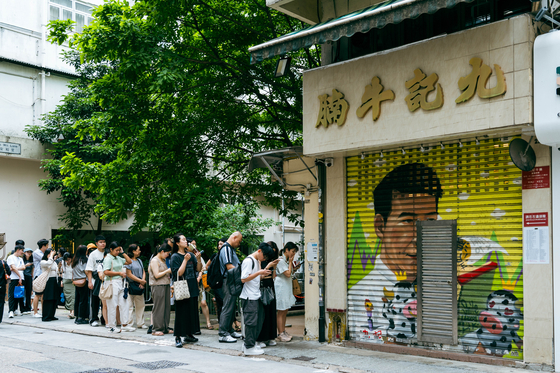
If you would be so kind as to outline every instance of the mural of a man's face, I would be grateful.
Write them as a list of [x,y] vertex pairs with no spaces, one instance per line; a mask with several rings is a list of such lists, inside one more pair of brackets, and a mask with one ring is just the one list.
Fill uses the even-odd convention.
[[417,271],[417,251],[416,220],[437,220],[437,202],[436,197],[427,193],[402,193],[392,190],[392,198],[391,211],[386,221],[381,214],[376,214],[375,219],[375,227],[376,235],[382,240],[381,259],[386,266],[402,281],[412,282],[416,279]]

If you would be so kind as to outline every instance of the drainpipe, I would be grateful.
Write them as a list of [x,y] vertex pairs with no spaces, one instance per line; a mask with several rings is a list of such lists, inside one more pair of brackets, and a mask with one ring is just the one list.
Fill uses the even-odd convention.
[[318,236],[318,259],[319,303],[319,342],[326,342],[325,330],[326,328],[325,309],[325,252],[324,248],[326,205],[325,201],[326,197],[326,168],[324,162],[317,162],[318,178],[318,184],[319,188],[318,193],[319,213]]

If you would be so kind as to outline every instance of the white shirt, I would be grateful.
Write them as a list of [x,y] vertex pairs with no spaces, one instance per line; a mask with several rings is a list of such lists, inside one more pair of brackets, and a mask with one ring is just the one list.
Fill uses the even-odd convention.
[[104,257],[104,251],[100,251],[96,249],[89,255],[85,270],[87,271],[96,272],[98,271],[98,266],[101,265],[101,269],[102,268]]
[[[17,257],[17,256],[13,254],[8,257],[7,262],[8,266],[10,266],[11,272],[12,270],[10,277],[12,280],[16,280],[23,279],[23,271],[19,270],[18,269],[16,274],[16,270],[15,272],[13,268],[19,268],[23,266],[24,264],[23,260],[21,257]],[[17,273],[21,274],[20,275],[19,277]]]
[[[249,281],[244,283],[243,289],[240,298],[242,299],[255,300],[259,300],[261,296],[260,287],[260,276],[256,276],[255,278]],[[258,261],[253,256],[249,256],[242,262],[241,273],[241,279],[245,279],[260,270],[260,265]]]

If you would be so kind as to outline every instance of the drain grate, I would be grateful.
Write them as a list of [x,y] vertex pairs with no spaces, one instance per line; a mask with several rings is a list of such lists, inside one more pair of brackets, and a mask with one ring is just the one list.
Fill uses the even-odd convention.
[[310,361],[316,359],[315,357],[301,356],[293,358],[292,357],[293,360],[306,361]]
[[174,367],[188,365],[187,363],[183,363],[165,360],[161,360],[161,361],[133,364],[129,366],[136,367],[142,369],[152,370],[159,369],[172,368]]
[[110,368],[100,368],[98,369],[90,370],[82,372],[79,373],[132,373],[132,372],[120,369]]

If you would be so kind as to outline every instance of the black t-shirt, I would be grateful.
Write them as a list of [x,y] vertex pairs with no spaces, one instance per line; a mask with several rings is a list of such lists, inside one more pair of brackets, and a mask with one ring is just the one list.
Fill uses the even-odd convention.
[[[187,280],[191,297],[197,297],[199,294],[196,269],[197,267],[197,260],[193,253],[191,253],[190,258],[187,263],[183,276],[179,276],[179,280]],[[171,262],[170,266],[172,271],[173,280],[177,281],[178,271],[184,259],[184,255],[179,253],[174,253],[171,258]]]

